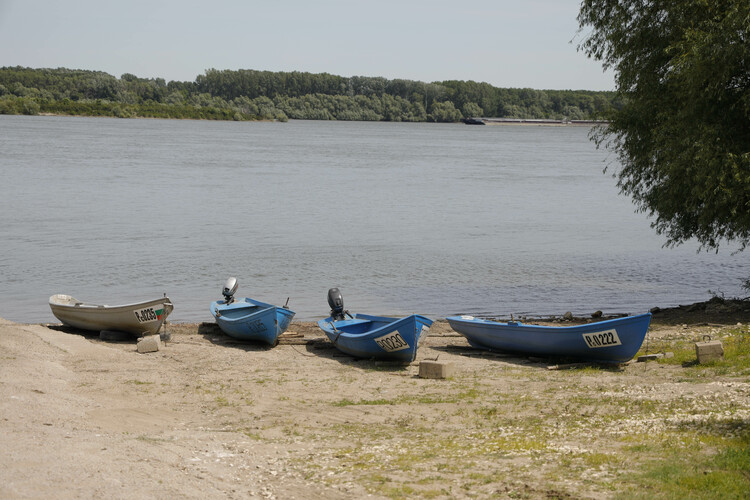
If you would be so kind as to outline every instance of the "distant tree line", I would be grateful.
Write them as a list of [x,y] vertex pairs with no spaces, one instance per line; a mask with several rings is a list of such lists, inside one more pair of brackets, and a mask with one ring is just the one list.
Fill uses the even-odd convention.
[[160,78],[148,79],[125,73],[118,78],[103,72],[65,69],[36,69],[20,67],[2,67],[0,71],[0,114],[57,114],[96,116],[285,121],[291,119],[372,121],[456,122],[467,117],[587,120],[601,118],[609,109],[620,107],[613,92],[557,90],[505,89],[472,81],[449,81],[429,83],[399,79],[391,80],[379,77],[348,77],[300,72],[274,72],[250,70],[208,70],[193,82],[166,81]]

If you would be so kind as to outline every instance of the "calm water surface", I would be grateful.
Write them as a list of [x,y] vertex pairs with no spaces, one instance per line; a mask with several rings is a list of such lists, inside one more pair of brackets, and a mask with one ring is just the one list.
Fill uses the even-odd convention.
[[708,289],[739,296],[741,279],[750,275],[746,255],[696,253],[696,244],[665,250],[643,214],[636,214],[630,200],[619,195],[612,177],[601,172],[611,158],[588,141],[586,128],[332,122],[257,123],[0,116],[0,251],[0,317],[21,322],[55,321],[46,302],[51,294],[67,293],[81,300],[111,304],[131,302],[167,293],[175,304],[174,321],[210,321],[209,302],[218,299],[226,277],[237,276],[241,295],[281,304],[287,300],[302,321],[326,316],[328,287],[339,286],[349,310],[378,314],[421,313],[437,318],[456,313],[499,316],[589,313],[595,310],[632,313],[709,298]]

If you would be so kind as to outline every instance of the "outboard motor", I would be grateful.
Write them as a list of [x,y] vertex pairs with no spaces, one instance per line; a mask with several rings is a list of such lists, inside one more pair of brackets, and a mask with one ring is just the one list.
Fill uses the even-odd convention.
[[222,293],[224,297],[226,304],[231,304],[234,300],[234,295],[238,288],[237,278],[233,277],[229,277],[226,282],[222,290]]
[[345,318],[344,304],[342,295],[338,288],[331,288],[328,292],[328,303],[331,308],[331,318],[335,321],[344,320]]

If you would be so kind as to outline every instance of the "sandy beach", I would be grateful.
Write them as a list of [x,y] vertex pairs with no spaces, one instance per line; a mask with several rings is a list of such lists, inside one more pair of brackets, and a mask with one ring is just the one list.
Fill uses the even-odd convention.
[[[135,340],[113,342],[55,325],[18,324],[0,319],[0,498],[327,498],[392,497],[453,498],[609,498],[623,491],[641,461],[660,456],[658,451],[644,452],[627,446],[648,442],[667,443],[689,422],[711,421],[720,434],[724,420],[750,422],[750,383],[732,373],[693,376],[691,363],[633,362],[618,368],[581,367],[568,370],[549,370],[550,360],[475,351],[443,321],[435,324],[413,363],[406,365],[354,359],[337,351],[312,323],[293,322],[281,344],[273,348],[233,341],[211,324],[169,324],[172,340],[155,353],[138,354]],[[694,343],[708,334],[717,339],[747,331],[748,310],[732,314],[679,311],[655,316],[647,341],[651,347]],[[436,359],[454,364],[455,376],[444,380],[418,378],[419,361]],[[729,406],[733,415],[721,417]]]

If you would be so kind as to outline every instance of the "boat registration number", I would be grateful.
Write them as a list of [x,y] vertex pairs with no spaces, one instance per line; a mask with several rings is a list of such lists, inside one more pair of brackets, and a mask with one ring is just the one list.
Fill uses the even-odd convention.
[[251,333],[261,333],[267,331],[267,327],[266,326],[262,320],[256,320],[251,323],[247,325],[248,329]]
[[388,352],[392,352],[407,349],[410,347],[409,345],[397,331],[375,339],[374,340],[381,348]]
[[622,345],[615,329],[611,329],[603,332],[587,333],[582,334],[583,337],[589,348],[596,348]]
[[157,315],[152,306],[151,308],[147,308],[135,311],[134,312],[135,316],[140,323],[152,321],[159,319]]

